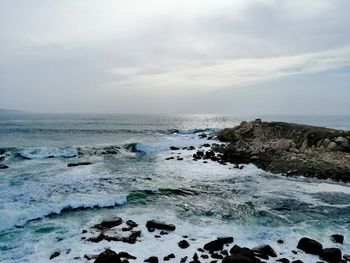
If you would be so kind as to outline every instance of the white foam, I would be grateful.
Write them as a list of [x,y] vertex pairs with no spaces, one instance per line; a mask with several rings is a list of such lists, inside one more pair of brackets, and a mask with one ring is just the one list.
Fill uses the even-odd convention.
[[22,157],[28,159],[41,159],[50,157],[63,158],[69,158],[78,156],[78,151],[74,148],[66,147],[68,148],[54,148],[40,147],[38,148],[27,148],[20,150],[18,154]]

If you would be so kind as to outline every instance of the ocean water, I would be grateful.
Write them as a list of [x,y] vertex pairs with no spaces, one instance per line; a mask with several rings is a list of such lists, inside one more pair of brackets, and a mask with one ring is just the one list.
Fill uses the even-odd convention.
[[[299,253],[295,256],[292,252],[301,236],[307,236],[321,241],[325,246],[338,247],[345,253],[350,253],[350,184],[299,177],[286,177],[265,172],[250,164],[241,169],[234,169],[232,165],[225,166],[212,162],[194,162],[191,157],[195,150],[181,149],[190,146],[200,147],[205,143],[216,143],[200,136],[203,132],[209,135],[225,127],[231,127],[243,120],[252,120],[255,116],[232,117],[228,116],[198,115],[184,116],[110,115],[0,114],[0,159],[11,168],[0,170],[0,262],[89,262],[84,258],[84,254],[98,254],[108,246],[117,251],[126,251],[138,257],[137,263],[152,255],[163,257],[173,252],[179,257],[193,254],[196,249],[217,236],[228,235],[233,236],[236,244],[247,247],[268,243],[283,257],[299,259],[309,262],[316,262],[319,258]],[[81,231],[114,216],[135,220],[143,231],[142,242],[134,244],[102,241],[96,244],[84,240]],[[260,116],[264,120],[276,120],[303,123],[350,130],[350,117],[338,116]],[[145,221],[156,219],[176,224],[176,232],[158,239],[145,230]],[[188,249],[180,251],[176,244],[185,234],[194,239]],[[334,244],[329,240],[329,236],[336,233],[345,235],[344,245]],[[91,166],[66,167],[69,162],[91,161]],[[101,154],[106,146],[118,149],[118,153],[111,155]],[[52,260],[48,259],[54,251],[60,251],[62,255]],[[181,156],[184,160],[165,160],[170,156]],[[180,146],[181,150],[171,151],[170,146]],[[277,239],[283,239],[285,244],[276,244]]]

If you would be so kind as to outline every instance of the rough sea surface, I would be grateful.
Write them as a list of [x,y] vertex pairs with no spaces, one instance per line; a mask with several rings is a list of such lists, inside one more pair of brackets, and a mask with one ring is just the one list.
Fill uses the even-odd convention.
[[[235,244],[251,247],[267,243],[285,257],[300,259],[306,262],[316,262],[319,258],[301,253],[295,255],[290,251],[296,248],[297,241],[303,236],[314,238],[329,247],[339,247],[344,253],[350,253],[350,184],[299,177],[286,177],[265,172],[249,164],[242,169],[234,169],[232,164],[224,166],[214,162],[194,162],[191,157],[195,150],[181,149],[190,146],[199,147],[204,144],[216,142],[199,136],[203,133],[210,134],[225,127],[231,127],[243,120],[251,120],[255,116],[232,117],[205,115],[182,116],[112,115],[78,115],[24,114],[0,114],[0,153],[1,163],[8,165],[8,169],[0,170],[0,262],[47,262],[54,251],[61,250],[61,255],[50,262],[86,262],[84,254],[99,254],[106,246],[119,251],[126,251],[138,257],[137,263],[153,255],[163,257],[171,253],[176,253],[178,262],[180,256],[189,255],[198,247],[218,236],[229,235],[235,237]],[[82,230],[114,216],[135,220],[143,231],[142,241],[135,244],[101,242],[97,244],[82,240]],[[350,117],[334,116],[259,116],[264,120],[278,120],[310,124],[340,129],[350,130]],[[149,219],[156,219],[175,224],[177,228],[175,232],[159,239],[154,239],[154,233],[147,233],[144,224]],[[195,240],[187,250],[179,250],[177,244],[184,234]],[[345,240],[344,245],[333,244],[328,237],[335,233],[344,234]],[[119,153],[110,155],[100,153],[108,145],[118,149]],[[67,163],[86,161],[93,163],[87,166],[67,167]],[[182,150],[171,151],[169,146],[176,146]],[[283,239],[285,244],[277,244],[277,239]],[[183,160],[177,161],[175,156],[181,156]],[[174,155],[174,161],[165,159]]]

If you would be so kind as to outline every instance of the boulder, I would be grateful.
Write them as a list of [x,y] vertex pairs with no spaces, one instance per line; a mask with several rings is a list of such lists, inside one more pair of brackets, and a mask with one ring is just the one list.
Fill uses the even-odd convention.
[[182,249],[184,249],[190,246],[188,242],[186,240],[182,240],[178,242],[178,246]]
[[263,245],[259,246],[252,248],[252,250],[257,256],[261,258],[268,259],[270,257],[277,257],[277,255],[276,253],[270,245]]
[[103,221],[99,224],[94,225],[93,228],[103,231],[110,229],[121,224],[122,224],[122,218],[118,217],[113,217],[112,219]]
[[315,240],[309,238],[303,237],[305,238],[300,239],[298,243],[297,248],[302,250],[303,251],[308,254],[321,255],[323,251],[322,252],[323,247],[322,244],[321,244]]
[[154,263],[158,263],[159,262],[158,257],[154,256],[153,256],[149,257],[149,258],[144,260],[144,262]]
[[[253,251],[248,248],[245,247],[241,248],[240,246],[236,245],[234,245],[230,250],[231,257],[232,256],[237,256],[230,259],[231,261],[226,261],[229,262],[238,262],[240,261],[232,261],[234,260],[238,260],[241,258],[243,261],[244,262],[259,262],[261,261],[257,258],[256,257]],[[244,261],[245,260],[250,260],[248,261]]]
[[213,251],[217,251],[222,250],[224,245],[233,242],[233,237],[218,237],[217,239],[209,242],[205,244],[203,248],[206,250]]
[[50,257],[50,260],[54,258],[59,256],[60,254],[60,252],[58,251],[56,251],[52,253]]
[[93,262],[96,263],[121,263],[120,257],[119,257],[117,253],[112,250],[108,249],[105,250],[105,251],[98,255],[97,259]]
[[280,139],[279,139],[271,143],[271,146],[272,150],[277,151],[285,150],[289,150],[290,146],[291,148],[291,142],[293,141],[286,139],[282,138]]
[[336,248],[327,248],[323,249],[321,256],[322,259],[328,262],[335,263],[337,263],[341,261],[342,259],[342,254],[340,249]]
[[126,221],[126,225],[127,225],[133,228],[136,227],[138,227],[138,224],[131,220],[127,220],[129,221]]
[[176,229],[175,225],[171,224],[168,224],[164,222],[153,220],[149,220],[151,221],[147,221],[146,225],[147,229],[156,229],[163,230],[174,231]]
[[134,256],[129,254],[129,253],[122,251],[123,252],[119,252],[118,255],[120,258],[130,259],[134,260],[138,258]]
[[339,234],[335,234],[330,237],[330,238],[334,243],[338,243],[343,244],[344,240],[344,236]]
[[223,259],[222,262],[223,263],[258,263],[261,261],[255,258],[247,257],[246,255],[234,254],[229,256],[228,256]]

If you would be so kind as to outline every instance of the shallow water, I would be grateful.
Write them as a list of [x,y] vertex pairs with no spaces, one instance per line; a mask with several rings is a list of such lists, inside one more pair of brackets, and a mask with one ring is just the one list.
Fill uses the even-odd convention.
[[[203,132],[209,135],[219,129],[236,125],[244,118],[216,116],[150,116],[108,115],[57,115],[25,114],[0,116],[0,152],[9,168],[0,172],[0,262],[47,262],[53,251],[60,250],[62,254],[51,262],[86,262],[83,254],[98,254],[108,245],[117,251],[124,250],[138,257],[137,263],[154,254],[163,257],[175,251],[178,259],[181,255],[190,255],[207,241],[221,235],[234,236],[236,244],[250,247],[266,243],[271,244],[277,252],[309,262],[316,262],[318,258],[301,254],[295,255],[291,253],[300,237],[305,235],[321,241],[326,246],[338,246],[345,252],[350,253],[349,235],[350,229],[350,184],[299,177],[285,177],[264,172],[251,165],[239,169],[214,163],[193,162],[191,157],[194,151],[182,150],[170,151],[169,146],[185,147],[193,145],[197,148],[203,144],[215,142],[198,137]],[[153,238],[154,234],[143,231],[142,242],[133,245],[103,241],[97,244],[81,240],[81,231],[115,215],[136,221],[142,229],[148,219],[157,219],[177,224],[176,232],[158,239]],[[337,128],[350,129],[350,117],[329,117],[267,116],[262,118],[314,124]],[[187,250],[178,251],[177,243],[183,234],[195,239]],[[98,150],[110,145],[118,147],[120,152],[115,155],[95,154]],[[329,236],[335,233],[345,234],[345,245],[336,245],[329,241]],[[94,164],[86,166],[67,167],[68,162],[87,160]],[[181,156],[185,160],[164,160],[170,156]],[[276,243],[277,239],[286,240],[282,246]],[[85,154],[82,158],[77,155],[83,149]]]

